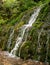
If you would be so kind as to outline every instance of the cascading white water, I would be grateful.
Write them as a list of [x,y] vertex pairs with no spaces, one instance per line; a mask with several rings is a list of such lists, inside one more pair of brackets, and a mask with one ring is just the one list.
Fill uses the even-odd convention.
[[44,28],[42,28],[38,36],[38,49],[40,47],[41,49],[40,41],[39,43],[41,34],[44,30],[42,29]]
[[[38,42],[37,49],[40,54],[40,52],[41,47],[40,42],[40,38],[43,31],[44,31],[43,28],[42,28],[40,32],[41,33],[37,33],[39,34],[38,37]],[[38,56],[38,60],[40,60],[40,55]]]
[[8,48],[10,48],[12,37],[13,39],[14,30],[13,30],[9,37],[7,44],[8,44]]
[[48,58],[48,54],[49,46],[49,35],[50,37],[49,33],[47,37],[47,43],[46,41],[47,48],[46,59],[45,61],[47,62]]
[[22,26],[20,31],[22,31],[18,34],[21,35],[17,37],[16,43],[14,47],[11,51],[9,55],[9,56],[14,57],[15,57],[16,51],[18,50],[19,46],[22,42],[26,29],[30,28],[37,18],[38,15],[41,9],[40,7],[38,8],[37,8],[33,15],[31,17],[28,23],[29,24],[26,24]]

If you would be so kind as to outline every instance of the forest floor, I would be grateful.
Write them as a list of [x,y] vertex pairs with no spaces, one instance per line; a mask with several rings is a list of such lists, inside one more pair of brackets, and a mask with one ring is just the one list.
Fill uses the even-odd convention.
[[4,51],[0,51],[0,65],[49,65],[46,63],[44,63],[36,61],[30,59],[25,61],[19,58],[14,58],[10,57],[5,53],[8,53]]

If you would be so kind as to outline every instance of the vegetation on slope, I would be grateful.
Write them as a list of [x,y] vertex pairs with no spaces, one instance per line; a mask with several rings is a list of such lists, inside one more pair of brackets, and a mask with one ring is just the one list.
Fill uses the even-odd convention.
[[[22,26],[24,23],[27,23],[30,17],[30,16],[33,13],[33,10],[35,7],[36,6],[36,2],[35,2],[31,0],[31,1],[29,0],[29,2],[25,0],[14,0],[15,1],[11,0],[10,2],[9,0],[2,0],[0,1],[0,48],[3,48],[3,50],[6,49],[5,44],[6,44],[7,47],[7,44],[6,43],[7,43],[9,36],[10,36],[11,30],[12,28],[15,28],[14,30],[15,30],[16,34],[19,31],[17,29]],[[20,22],[23,22],[20,24]],[[27,16],[26,13],[27,13]],[[16,28],[18,28],[16,29]],[[20,25],[20,26],[19,25]],[[10,33],[9,32],[10,32]],[[17,36],[17,35],[16,36]]]
[[[43,8],[42,9],[36,21],[33,25],[32,29],[30,30],[28,35],[29,35],[27,39],[27,40],[20,49],[20,51],[21,55],[20,53],[21,58],[25,59],[29,59],[29,58],[42,61],[45,62],[45,61],[50,62],[49,58],[50,60],[50,51],[49,53],[50,47],[50,18],[49,20],[50,16],[49,13],[50,15],[50,4],[49,4],[47,5]],[[40,42],[40,48],[38,48],[39,46],[38,47],[39,44]],[[38,39],[39,35],[40,35],[40,39]],[[46,58],[46,54],[47,56],[47,61]],[[48,38],[49,36],[49,40],[48,42]],[[39,34],[41,33],[41,35]],[[47,49],[48,47],[48,51]],[[39,57],[40,55],[40,59]],[[43,28],[43,31],[42,30]],[[39,59],[38,60],[38,58],[39,58]],[[42,31],[42,32],[41,32],[41,31]]]
[[[27,23],[28,23],[29,19],[32,14],[34,10],[35,9],[42,4],[47,3],[50,1],[50,0],[28,0],[30,1],[26,0],[1,0],[0,3],[0,48],[3,50],[9,50],[9,51],[14,47],[18,33],[19,33],[19,28],[23,25]],[[33,26],[30,30],[28,34],[28,36],[27,40],[23,46],[21,48],[20,53],[21,51],[20,57],[21,55],[21,58],[25,59],[29,59],[29,58],[42,61],[46,61],[46,56],[47,50],[46,52],[47,49],[45,48],[48,48],[48,44],[50,47],[50,34],[49,36],[49,40],[47,45],[46,46],[47,38],[47,37],[50,32],[48,32],[50,29],[50,14],[49,16],[50,12],[50,3],[48,4],[46,4],[42,9],[36,21],[33,25]],[[10,34],[11,33],[14,28],[14,33],[12,41],[11,40],[12,43],[9,49],[7,47],[7,42],[9,38]],[[40,51],[42,52],[39,52],[39,48],[37,51],[38,40],[38,36],[41,31],[42,27],[43,29],[43,30],[40,37],[40,41],[39,41],[41,45]],[[50,48],[49,46],[47,57],[47,62],[50,62],[50,51],[49,53]],[[40,59],[38,59],[38,56],[40,56]]]

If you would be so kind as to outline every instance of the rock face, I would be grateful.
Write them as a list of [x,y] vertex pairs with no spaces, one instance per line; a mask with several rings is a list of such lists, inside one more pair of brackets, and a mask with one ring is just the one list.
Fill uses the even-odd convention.
[[6,52],[3,53],[3,51],[0,51],[1,52],[0,57],[0,65],[49,65],[46,63],[47,64],[40,62],[36,61],[29,59],[31,60],[27,60],[25,61],[21,59],[11,58],[3,54]]

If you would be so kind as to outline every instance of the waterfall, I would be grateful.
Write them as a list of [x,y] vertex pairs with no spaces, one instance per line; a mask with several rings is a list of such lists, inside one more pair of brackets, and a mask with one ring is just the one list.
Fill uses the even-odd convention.
[[24,37],[25,37],[24,41],[20,47],[19,50],[18,56],[20,57],[21,49],[22,47],[25,43],[27,39],[28,34],[28,30],[26,34]]
[[10,48],[12,37],[13,39],[14,30],[13,30],[10,35],[7,43],[8,45],[8,50]]
[[[40,40],[41,34],[44,30],[43,31],[43,27],[40,32],[40,33],[37,34],[39,34],[38,37],[38,42],[37,49],[40,54],[40,52],[41,47]],[[40,60],[40,55],[38,56],[38,60]]]
[[40,7],[38,8],[37,8],[30,18],[29,22],[27,22],[29,23],[22,26],[19,34],[20,36],[17,37],[15,46],[14,47],[11,51],[9,55],[9,56],[14,57],[15,57],[16,53],[16,52],[21,44],[26,31],[26,29],[30,28],[32,25],[36,20],[39,13],[41,9]]
[[50,33],[49,31],[47,38],[47,42],[46,43],[47,49],[46,58],[45,62],[47,62],[48,58],[48,54],[49,46],[49,35],[50,37],[49,33]]

